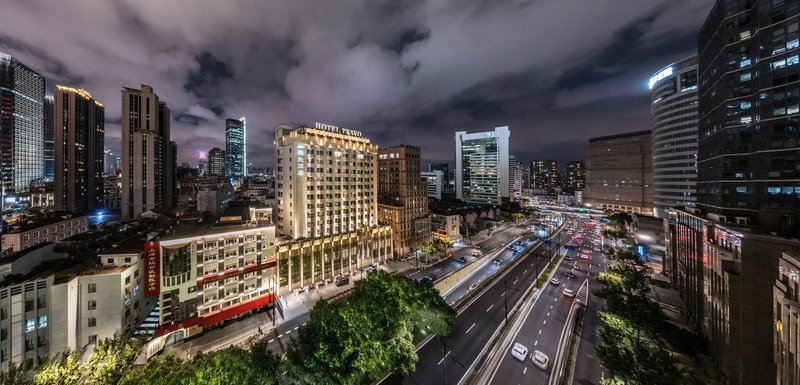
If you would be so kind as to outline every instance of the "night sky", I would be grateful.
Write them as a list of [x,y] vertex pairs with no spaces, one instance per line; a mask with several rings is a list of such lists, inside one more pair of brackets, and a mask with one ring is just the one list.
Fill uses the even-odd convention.
[[649,128],[648,76],[670,63],[696,51],[696,34],[713,4],[713,0],[549,0],[527,1],[482,0],[308,1],[302,0],[150,1],[27,1],[0,0],[0,51],[12,55],[47,77],[49,94],[56,83],[85,88],[106,106],[106,144],[120,154],[120,89],[148,83],[172,111],[172,137],[179,145],[179,162],[195,162],[199,152],[217,146],[224,148],[224,119],[246,116],[248,125],[248,157],[255,167],[273,165],[273,128],[281,122],[324,123],[360,130],[381,147],[402,144],[421,146],[424,162],[453,162],[455,130],[479,131],[508,124],[511,130],[511,152],[522,160],[555,159],[561,162],[582,158],[584,142],[590,137]]

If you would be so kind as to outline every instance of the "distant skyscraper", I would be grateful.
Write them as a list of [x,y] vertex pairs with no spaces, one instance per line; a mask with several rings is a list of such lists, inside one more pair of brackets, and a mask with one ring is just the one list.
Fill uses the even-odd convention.
[[225,173],[226,169],[226,156],[225,151],[219,148],[215,147],[208,151],[208,176],[215,177],[223,177],[227,175]]
[[525,189],[529,189],[530,187],[531,171],[530,167],[523,167],[522,170],[522,188]]
[[55,142],[54,119],[55,108],[54,103],[54,99],[52,95],[46,95],[44,101],[44,178],[48,180],[54,180],[55,154]]
[[697,134],[698,114],[697,94],[698,90],[697,57],[693,56],[663,68],[650,78],[650,98],[652,119],[653,161],[654,178],[653,182],[654,200],[654,216],[661,218],[668,217],[667,211],[670,207],[681,206],[694,206],[696,201],[697,160],[698,138]]
[[44,158],[45,78],[9,55],[0,52],[0,180],[4,194],[15,193],[24,193],[29,190],[30,182],[44,178]]
[[580,191],[584,190],[585,184],[585,167],[584,162],[580,161],[569,161],[566,166],[565,187],[568,193],[573,193],[576,191]]
[[108,148],[104,148],[104,176],[113,176],[117,175],[118,170],[117,169],[117,164],[116,160],[117,158],[113,152]]
[[523,172],[522,164],[516,160],[515,155],[510,155],[509,166],[510,166],[509,175],[510,191],[509,191],[511,199],[515,200],[520,198],[522,190],[523,177],[522,170]]
[[442,186],[444,190],[450,190],[450,182],[452,181],[451,176],[452,174],[448,163],[432,163],[434,164],[429,164],[428,171],[441,171],[443,175],[443,181],[442,179],[443,186]]
[[201,176],[207,176],[209,172],[208,165],[208,158],[207,153],[201,152],[200,152],[198,156],[198,161],[197,165],[198,175]]
[[56,86],[55,95],[55,115],[58,119],[55,123],[55,205],[56,209],[80,213],[84,213],[103,206],[104,184],[104,106],[94,99],[87,91],[63,86]]
[[284,124],[275,128],[277,233],[294,238],[315,238],[347,233],[378,225],[378,189],[377,185],[378,169],[378,148],[358,131],[318,123],[313,127]]
[[498,127],[493,131],[468,134],[464,131],[456,132],[455,136],[456,144],[456,197],[467,202],[495,205],[500,205],[504,199],[509,199],[509,147],[510,131],[508,126]]
[[243,117],[239,119],[226,119],[226,175],[230,178],[241,178],[247,175],[246,137],[246,119]]
[[442,194],[444,182],[444,176],[442,171],[438,170],[432,170],[434,171],[423,172],[421,173],[422,177],[426,180],[427,184],[427,196],[438,200],[442,200]]
[[170,111],[165,102],[161,102],[150,86],[142,85],[140,89],[122,88],[122,194],[121,205],[123,218],[132,219],[147,211],[159,208],[167,208],[172,205],[165,199],[171,195],[173,181],[164,170],[173,168],[170,164],[173,158],[170,142]]
[[530,188],[534,189],[543,190],[549,194],[553,194],[558,186],[559,188],[559,180],[558,163],[554,160],[536,160],[531,162],[530,179]]

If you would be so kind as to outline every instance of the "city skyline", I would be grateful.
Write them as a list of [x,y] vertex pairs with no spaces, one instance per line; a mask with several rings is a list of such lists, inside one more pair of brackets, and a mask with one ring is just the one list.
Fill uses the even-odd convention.
[[[556,4],[468,4],[456,12],[446,3],[439,9],[427,4],[407,3],[393,8],[377,5],[363,9],[314,7],[303,4],[264,5],[276,9],[270,12],[246,11],[249,7],[225,6],[220,9],[171,5],[194,17],[164,18],[137,4],[65,8],[9,4],[0,19],[7,28],[0,32],[0,51],[13,55],[47,77],[47,94],[55,84],[70,84],[90,90],[98,99],[107,101],[106,141],[113,153],[120,153],[120,107],[116,101],[120,87],[150,83],[173,110],[173,138],[179,146],[178,163],[195,160],[197,152],[224,145],[225,117],[248,116],[250,137],[268,136],[280,122],[311,123],[318,121],[365,131],[381,147],[403,142],[420,146],[424,162],[453,162],[452,133],[505,125],[533,140],[515,142],[510,149],[524,163],[536,159],[556,159],[560,163],[581,158],[583,141],[591,137],[645,129],[649,123],[647,78],[665,64],[689,56],[695,48],[695,33],[710,7],[710,2],[678,2],[650,2],[632,7],[626,2],[605,3],[597,8],[567,2]],[[247,153],[253,165],[274,167],[272,142],[253,140]],[[490,52],[476,52],[468,42],[472,31],[485,31],[484,39],[499,42]],[[280,20],[265,23],[247,14],[287,15],[316,22],[300,25]],[[537,20],[520,33],[509,29],[516,19]],[[542,15],[556,13],[575,22],[554,24]],[[604,15],[616,23],[601,26],[588,21]],[[205,26],[211,22],[235,26],[228,32]],[[136,25],[143,33],[130,35],[124,25]],[[102,23],[65,22],[89,18],[107,20]],[[561,129],[576,132],[567,138],[556,135]],[[591,118],[600,111],[609,112],[605,120]],[[343,83],[333,88],[332,81],[341,75]],[[93,40],[91,49],[78,43],[85,40]],[[346,75],[352,67],[364,76]],[[512,52],[516,60],[504,60]],[[437,78],[438,87],[428,85]],[[375,25],[384,26],[378,34]]]

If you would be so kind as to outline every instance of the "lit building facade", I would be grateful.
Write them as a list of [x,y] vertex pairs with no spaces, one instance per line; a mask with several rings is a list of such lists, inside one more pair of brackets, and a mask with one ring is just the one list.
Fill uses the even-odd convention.
[[55,114],[58,118],[55,124],[55,197],[56,209],[78,213],[85,213],[104,205],[104,164],[105,110],[102,104],[94,99],[88,91],[58,85],[55,91]]
[[573,193],[577,191],[583,191],[585,188],[585,164],[581,161],[571,161],[566,163],[566,172],[564,184],[565,190],[570,193]]
[[54,97],[51,95],[46,95],[44,101],[44,178],[47,180],[53,180],[55,176],[55,145],[54,116],[55,112]]
[[378,226],[378,148],[358,131],[318,123],[313,128],[302,125],[280,125],[275,129],[276,177],[276,225],[278,234],[292,238],[316,238],[352,232],[364,228]]
[[795,2],[756,0],[744,2],[718,0],[698,35],[699,98],[698,149],[697,205],[720,221],[753,224],[787,237],[800,237],[800,145],[798,141],[800,110],[797,81],[800,76],[800,46],[798,33],[798,8]]
[[653,174],[654,213],[656,217],[665,218],[670,207],[693,207],[696,201],[697,159],[698,141],[697,137],[698,91],[697,57],[693,56],[663,68],[652,76],[649,81],[652,122]]
[[651,131],[641,131],[590,139],[586,147],[586,186],[583,196],[584,204],[592,208],[607,211],[622,211],[636,214],[653,215],[652,166]]
[[150,86],[142,85],[140,89],[122,88],[122,192],[121,203],[123,219],[133,219],[147,211],[171,207],[174,180],[169,177],[173,168],[171,164],[173,157],[170,142],[170,111],[165,102],[161,102]]
[[239,119],[226,119],[225,139],[226,147],[225,154],[226,162],[226,177],[233,178],[239,179],[247,176],[246,130],[246,119],[243,117]]
[[0,182],[4,194],[14,193],[19,194],[28,192],[30,183],[44,177],[44,155],[45,81],[44,77],[11,56],[0,52],[0,124]]
[[456,151],[456,173],[456,198],[467,202],[491,205],[500,205],[504,199],[509,200],[509,147],[510,131],[508,127],[496,127],[494,131],[473,133],[469,134],[465,131],[460,131],[455,133]]
[[438,200],[442,200],[442,193],[444,189],[444,174],[438,170],[433,170],[435,171],[422,172],[421,175],[426,181],[427,189],[427,196],[430,198],[434,198]]
[[514,155],[510,155],[509,166],[510,166],[509,175],[509,192],[511,200],[518,200],[521,196],[523,184],[523,169],[522,164],[516,160]]
[[391,225],[393,232],[393,248],[396,256],[405,255],[425,243],[429,243],[431,239],[430,219],[428,210],[427,185],[422,179],[420,149],[416,147],[402,145],[394,147],[382,149],[378,151],[378,199],[379,223]]
[[530,188],[536,190],[544,191],[548,194],[554,194],[556,189],[559,185],[559,180],[558,163],[554,160],[536,160],[531,162],[530,173]]
[[225,151],[219,148],[215,147],[208,151],[208,176],[213,177],[225,177],[225,173],[226,167],[225,168],[226,156]]

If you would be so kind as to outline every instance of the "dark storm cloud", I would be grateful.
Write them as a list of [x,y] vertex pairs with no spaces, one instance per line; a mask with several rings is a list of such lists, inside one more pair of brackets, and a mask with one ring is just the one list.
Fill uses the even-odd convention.
[[588,1],[458,0],[315,1],[239,0],[225,2],[139,1],[57,3],[43,0],[18,1],[0,0],[0,51],[10,53],[48,77],[48,84],[65,82],[85,88],[106,105],[108,143],[119,152],[120,88],[150,84],[173,111],[172,136],[179,146],[179,161],[194,161],[198,152],[224,144],[224,118],[247,116],[249,157],[256,166],[272,164],[272,127],[286,121],[311,123],[320,121],[361,130],[381,147],[403,143],[420,145],[427,161],[452,161],[455,130],[483,130],[508,124],[512,132],[512,152],[522,159],[553,158],[563,161],[582,157],[583,142],[593,136],[646,128],[649,121],[646,79],[654,71],[694,50],[694,35],[711,5],[711,0]]

